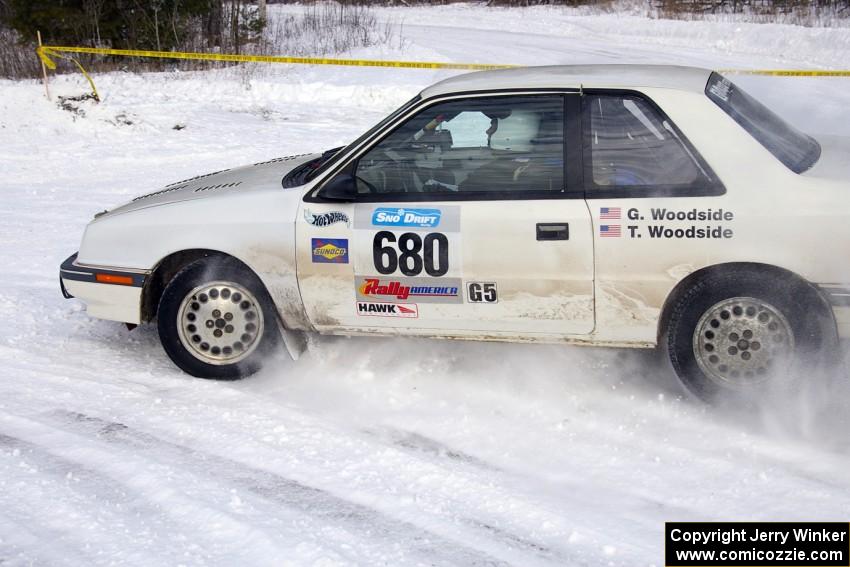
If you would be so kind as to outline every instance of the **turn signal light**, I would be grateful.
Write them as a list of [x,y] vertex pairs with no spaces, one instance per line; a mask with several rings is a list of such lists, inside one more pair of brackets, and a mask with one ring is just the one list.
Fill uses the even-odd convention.
[[97,273],[96,276],[96,281],[100,283],[104,283],[126,285],[133,285],[133,278],[130,276],[125,276],[109,274]]

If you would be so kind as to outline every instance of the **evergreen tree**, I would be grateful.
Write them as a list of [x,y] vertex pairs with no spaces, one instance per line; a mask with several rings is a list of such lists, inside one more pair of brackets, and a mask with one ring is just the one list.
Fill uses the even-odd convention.
[[207,45],[220,45],[222,30],[222,12],[224,4],[223,0],[0,0],[0,18],[26,38],[34,37],[37,30],[41,30],[45,43],[72,45],[106,46],[118,48],[168,50],[175,49],[195,39],[199,32]]

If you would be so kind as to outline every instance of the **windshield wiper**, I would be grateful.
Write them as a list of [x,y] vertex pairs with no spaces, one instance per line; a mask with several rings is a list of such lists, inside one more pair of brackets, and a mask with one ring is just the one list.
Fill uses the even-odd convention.
[[331,157],[341,150],[345,146],[342,146],[325,151],[319,158],[309,161],[296,167],[284,176],[282,182],[283,188],[290,188],[299,186],[311,180],[314,173]]

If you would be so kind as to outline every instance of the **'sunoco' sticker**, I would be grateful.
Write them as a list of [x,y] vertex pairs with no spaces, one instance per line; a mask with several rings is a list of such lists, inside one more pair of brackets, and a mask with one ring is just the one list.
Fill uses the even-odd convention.
[[326,263],[347,264],[349,261],[349,248],[347,239],[333,239],[313,238],[311,242],[312,256],[313,263]]

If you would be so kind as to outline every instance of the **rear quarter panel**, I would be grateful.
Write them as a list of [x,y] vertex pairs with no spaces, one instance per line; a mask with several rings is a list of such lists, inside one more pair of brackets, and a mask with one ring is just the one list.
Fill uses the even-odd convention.
[[[808,178],[791,172],[703,94],[666,89],[646,89],[642,91],[662,108],[712,168],[727,190],[724,195],[660,198],[595,199],[588,194],[596,241],[597,340],[655,342],[659,314],[670,292],[686,275],[705,267],[731,262],[757,262],[783,267],[814,283],[850,281],[845,261],[850,243],[846,189],[834,182]],[[623,216],[623,238],[599,238],[599,207],[621,207]],[[721,236],[717,238],[651,236],[650,230],[707,229]],[[656,218],[663,213],[703,213],[709,220],[672,220]],[[627,226],[635,226],[633,237]]]

